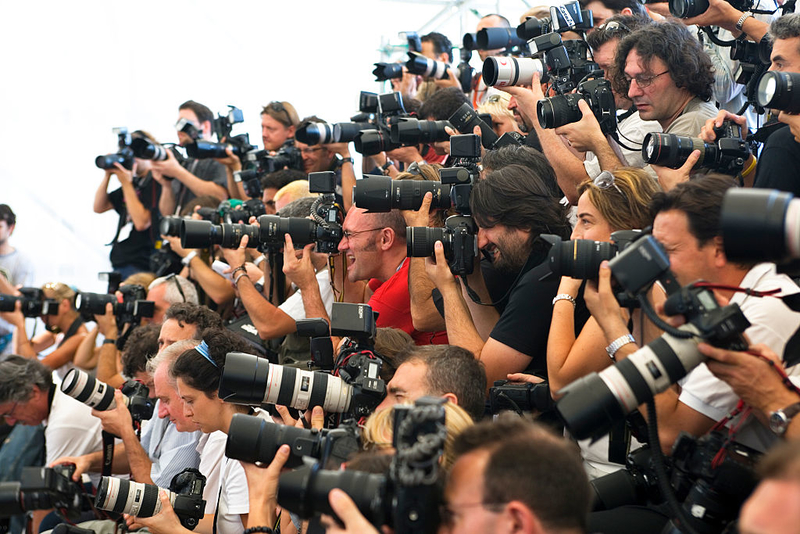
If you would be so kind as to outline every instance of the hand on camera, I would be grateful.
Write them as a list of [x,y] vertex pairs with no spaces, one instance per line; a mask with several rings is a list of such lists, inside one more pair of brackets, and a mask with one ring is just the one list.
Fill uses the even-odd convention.
[[461,86],[456,73],[455,69],[449,68],[447,72],[447,78],[434,80],[435,85],[440,88],[456,87],[460,88]]
[[699,27],[708,26],[718,26],[726,29],[730,31],[736,31],[735,26],[742,14],[742,12],[735,8],[728,2],[724,0],[708,0],[708,7],[701,15],[681,20],[686,26],[695,25]]
[[10,312],[0,312],[0,318],[13,325],[18,328],[22,328],[24,332],[25,319],[23,314],[21,310],[21,301],[15,301],[14,311]]
[[213,158],[218,162],[222,164],[228,168],[232,171],[241,171],[242,167],[240,158],[234,154],[231,147],[227,146],[225,149],[227,156],[224,158]]
[[447,287],[457,288],[457,283],[454,276],[451,271],[447,260],[445,257],[443,245],[441,241],[437,241],[434,245],[434,258],[429,257],[425,258],[425,265],[426,273],[430,279],[443,294]]
[[161,489],[159,492],[159,497],[161,504],[161,511],[157,514],[151,517],[137,517],[126,514],[123,514],[129,530],[133,530],[138,526],[145,527],[153,534],[191,533],[182,525],[171,504],[168,494],[166,490]]
[[181,238],[176,236],[171,236],[161,235],[162,239],[168,241],[170,245],[171,250],[181,257],[185,257],[192,251],[189,249],[184,249],[181,244]]
[[75,465],[75,469],[72,475],[72,480],[75,482],[80,482],[82,474],[88,471],[91,466],[91,463],[87,456],[81,456],[77,457],[60,457],[49,464],[48,467],[54,467],[58,465],[69,464]]
[[283,444],[277,451],[271,463],[264,468],[251,463],[240,462],[246,474],[250,506],[248,524],[253,526],[266,525],[275,525],[277,518],[277,492],[280,473],[290,454],[290,445]]
[[177,178],[182,168],[180,164],[175,157],[171,150],[166,150],[167,159],[162,161],[152,161],[152,171],[155,171],[165,176]]
[[691,173],[694,167],[701,157],[701,152],[695,149],[688,157],[684,164],[677,169],[662,166],[653,164],[651,166],[658,177],[658,181],[661,188],[665,192],[670,190],[680,183],[687,182],[690,180]]
[[316,284],[316,273],[311,260],[311,255],[315,247],[314,243],[306,245],[302,250],[302,256],[298,259],[290,234],[286,233],[285,238],[283,271],[287,278],[298,287],[301,291]]
[[423,198],[419,209],[415,211],[413,210],[400,210],[406,222],[406,225],[410,227],[425,227],[430,225],[430,208],[432,201],[432,193],[426,192]]
[[577,122],[567,124],[557,128],[554,130],[556,134],[564,136],[568,141],[571,147],[579,152],[596,151],[596,147],[603,143],[607,143],[606,138],[590,106],[583,98],[578,100],[578,105],[582,114],[582,119]]
[[247,259],[246,256],[247,246],[249,242],[249,235],[244,235],[241,239],[238,248],[221,248],[222,255],[230,267],[229,272],[238,267],[246,264]]
[[525,383],[537,384],[545,382],[545,380],[537,376],[523,373],[511,373],[507,375],[507,380],[512,382]]
[[133,179],[133,171],[127,169],[118,163],[114,163],[114,169],[110,169],[105,171],[110,174],[116,175],[119,181],[126,184],[131,184]]
[[402,162],[407,165],[420,161],[423,159],[417,146],[400,147],[387,152],[387,156],[391,159]]
[[367,521],[354,502],[345,492],[339,489],[332,489],[329,494],[329,502],[333,510],[344,525],[344,528],[340,527],[332,517],[323,514],[321,521],[325,528],[326,533],[343,534],[379,534],[379,531],[371,524]]
[[619,305],[611,285],[611,271],[608,261],[604,260],[600,265],[598,279],[587,281],[584,293],[584,299],[588,309],[603,331],[607,339],[616,339],[629,332],[626,324],[627,316]]
[[100,332],[105,338],[116,339],[118,332],[116,322],[116,318],[113,312],[113,306],[111,303],[107,303],[105,309],[105,314],[101,315],[95,315],[94,318]]
[[120,390],[114,390],[114,396],[116,405],[115,408],[103,411],[92,410],[92,415],[100,419],[103,430],[118,437],[123,438],[127,433],[133,433],[133,423],[131,415],[126,405],[124,396]]
[[718,128],[722,126],[723,122],[727,120],[739,125],[742,129],[742,138],[746,139],[748,133],[747,120],[745,116],[736,115],[726,110],[720,110],[716,117],[707,120],[703,126],[698,137],[706,143],[713,143],[717,139],[713,128]]

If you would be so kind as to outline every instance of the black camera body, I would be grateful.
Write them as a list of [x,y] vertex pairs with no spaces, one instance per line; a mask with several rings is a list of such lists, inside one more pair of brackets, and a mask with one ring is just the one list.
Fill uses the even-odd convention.
[[583,239],[569,240],[562,240],[559,236],[550,234],[542,234],[539,239],[550,245],[550,252],[547,260],[551,272],[557,276],[567,276],[578,279],[596,279],[602,261],[614,259],[618,254],[626,249],[643,234],[640,230],[622,230],[611,233],[611,242],[602,242]]
[[454,215],[445,219],[445,228],[417,227],[407,227],[407,257],[428,257],[434,255],[434,246],[437,240],[442,242],[445,256],[452,273],[459,276],[465,276],[473,273],[475,258],[478,254],[477,239],[477,226],[473,218],[467,215]]
[[0,517],[8,517],[21,514],[33,510],[42,510],[55,509],[62,518],[71,522],[77,521],[81,514],[83,497],[83,492],[80,486],[71,479],[76,469],[74,464],[65,464],[52,467],[23,467],[20,482],[0,482]]
[[139,422],[151,419],[154,413],[155,403],[149,396],[149,388],[145,385],[135,380],[129,379],[121,386],[121,391],[127,400],[127,406],[134,422]]
[[[154,273],[158,277],[166,276],[171,273],[178,274],[183,268],[181,261],[182,258],[172,250],[168,240],[160,240],[156,242],[156,250],[150,255],[149,262],[150,271]],[[173,218],[178,220],[178,228],[175,236],[180,236],[180,218]],[[164,234],[167,235],[174,235],[172,234]]]
[[664,311],[668,316],[683,315],[697,330],[697,335],[707,342],[717,347],[735,351],[743,351],[748,349],[748,343],[741,333],[751,325],[737,305],[719,306],[711,290],[703,287],[687,286],[670,295],[664,303]]
[[256,168],[257,172],[261,175],[271,173],[286,168],[298,170],[302,171],[304,167],[301,151],[294,145],[293,140],[287,140],[280,148],[275,155],[271,155],[269,151],[264,149],[259,150],[254,147],[243,155],[243,161]]
[[129,171],[133,169],[134,159],[134,153],[131,147],[131,138],[126,127],[119,127],[113,129],[113,133],[118,136],[118,150],[116,153],[97,156],[95,160],[95,165],[99,168],[105,170],[115,169],[115,164],[119,164]]
[[81,292],[76,297],[75,306],[84,318],[91,320],[94,315],[105,315],[107,303],[112,305],[112,312],[115,317],[117,325],[120,329],[124,324],[138,325],[143,318],[152,318],[155,310],[155,302],[146,300],[147,293],[146,289],[140,285],[133,284],[122,286],[118,290],[122,295],[122,300],[118,301],[115,295]]
[[604,134],[609,135],[617,130],[616,105],[610,82],[602,78],[592,80],[583,82],[578,85],[577,93],[572,93],[546,98],[537,102],[537,114],[540,125],[544,128],[557,128],[563,125],[580,121],[583,115],[578,105],[579,100],[583,99],[588,103],[593,113],[597,119]]
[[725,121],[720,128],[715,128],[716,140],[711,143],[706,143],[698,138],[684,137],[673,134],[657,133],[649,133],[645,136],[642,146],[642,155],[645,163],[660,165],[675,169],[681,167],[694,150],[698,150],[702,153],[695,167],[708,169],[725,174],[734,175],[742,171],[745,162],[751,154],[750,146],[743,138],[740,126],[730,121]]
[[[669,0],[669,9],[671,14],[678,18],[684,19],[698,16],[706,12],[710,5],[708,0]],[[754,0],[725,0],[734,8],[743,12],[751,10],[755,4]]]
[[508,380],[497,380],[489,391],[489,398],[490,410],[493,415],[505,410],[512,410],[518,413],[523,412],[546,412],[551,410],[555,405],[550,392],[549,384],[545,381],[537,384],[527,383],[513,383]]
[[[72,368],[65,376],[60,386],[62,392],[99,411],[113,410],[116,406],[113,388],[83,371],[77,368]],[[131,414],[134,424],[153,417],[155,401],[149,397],[149,389],[145,385],[133,380],[127,380],[122,387],[123,399]]]
[[[514,132],[508,132],[498,137],[489,123],[488,125],[468,103],[464,103],[450,116],[448,120],[453,126],[457,130],[466,134],[472,134],[474,127],[478,125],[481,131],[480,142],[487,150],[494,149],[498,149],[504,146],[522,145],[522,137]],[[453,154],[453,139],[451,136],[451,156],[456,157],[460,156]],[[480,156],[480,150],[477,155]]]
[[340,488],[352,498],[365,518],[377,528],[386,525],[394,526],[395,532],[433,534],[439,526],[438,508],[441,499],[437,485],[439,476],[439,458],[442,454],[446,435],[444,399],[424,397],[411,406],[397,404],[394,408],[393,444],[396,451],[388,476],[354,471],[327,471],[319,464],[280,475],[278,501],[281,506],[305,519],[324,513],[335,516],[326,497],[332,488]]
[[407,118],[408,114],[405,109],[401,93],[395,92],[378,95],[362,92],[360,110],[364,113],[375,113],[375,120],[372,128],[361,130],[353,139],[355,150],[365,156],[369,156],[399,148],[399,144],[392,142],[391,133],[392,125],[399,122],[403,118]]
[[45,298],[43,290],[35,287],[23,287],[19,289],[20,296],[0,294],[0,312],[13,312],[17,301],[21,302],[21,310],[24,317],[42,317],[48,315],[52,316],[58,314],[58,310],[59,302],[54,299]]

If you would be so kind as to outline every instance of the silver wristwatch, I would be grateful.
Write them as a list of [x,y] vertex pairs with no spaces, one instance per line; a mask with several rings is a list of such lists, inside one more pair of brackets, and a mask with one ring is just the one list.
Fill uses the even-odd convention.
[[800,403],[795,403],[783,409],[781,409],[771,412],[769,418],[769,426],[772,432],[781,437],[784,435],[793,417],[800,412]]

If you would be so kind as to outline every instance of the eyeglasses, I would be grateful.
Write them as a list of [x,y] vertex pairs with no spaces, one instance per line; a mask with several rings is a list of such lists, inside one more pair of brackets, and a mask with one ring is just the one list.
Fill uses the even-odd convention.
[[294,124],[288,111],[285,107],[282,102],[277,101],[273,101],[268,104],[269,108],[276,112],[280,113],[284,113],[286,117],[286,122],[284,126],[288,127]]
[[641,88],[645,88],[651,85],[658,77],[668,73],[668,70],[661,73],[654,75],[638,75],[631,77],[627,75],[624,75],[624,78],[629,85],[632,81],[636,81],[637,85]]
[[0,415],[0,419],[5,418],[13,418],[14,411],[15,411],[19,403],[19,401],[15,401],[11,409],[8,413]]
[[448,504],[440,505],[439,509],[440,511],[440,517],[444,525],[453,525],[456,513],[455,508],[464,508],[481,507],[486,508],[495,513],[500,512],[502,507],[504,507],[506,503],[492,503],[476,502],[478,503]]
[[601,172],[598,176],[594,178],[593,182],[596,187],[602,190],[606,190],[610,188],[610,187],[614,187],[622,196],[627,198],[620,188],[616,185],[615,180],[615,176],[611,172],[606,170]]
[[301,148],[301,153],[306,154],[312,154],[320,150],[322,150],[322,147],[310,147],[302,149]]
[[348,239],[346,240],[348,240],[355,236],[356,235],[368,232],[378,231],[383,229],[383,227],[379,227],[381,228],[376,228],[365,230],[352,232],[345,230],[342,233],[342,240]]
[[621,32],[630,33],[633,31],[622,23],[618,21],[609,21],[596,28],[597,31],[601,31],[610,34]]
[[176,274],[175,273],[171,273],[165,277],[165,281],[169,280],[173,280],[181,297],[183,302],[187,302],[186,298]]

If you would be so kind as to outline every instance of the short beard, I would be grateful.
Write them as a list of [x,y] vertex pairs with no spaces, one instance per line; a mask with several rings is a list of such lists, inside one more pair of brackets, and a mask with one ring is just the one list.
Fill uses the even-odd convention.
[[493,262],[494,267],[501,273],[510,274],[515,274],[521,271],[527,260],[530,253],[530,248],[527,243],[516,246],[509,243],[505,243],[499,248],[500,252],[500,258]]

